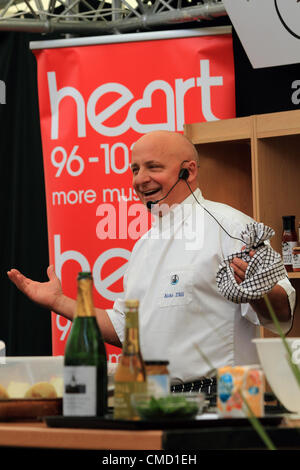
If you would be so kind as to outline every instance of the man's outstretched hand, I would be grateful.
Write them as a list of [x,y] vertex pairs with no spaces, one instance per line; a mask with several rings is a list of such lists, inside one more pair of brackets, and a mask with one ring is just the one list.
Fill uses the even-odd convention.
[[[72,321],[76,312],[76,300],[73,299],[63,294],[61,283],[55,272],[54,266],[50,265],[47,270],[49,281],[45,282],[40,282],[34,281],[26,277],[16,269],[12,269],[7,272],[9,278],[16,286],[24,294],[31,300],[45,308],[58,314]],[[108,343],[118,347],[122,347],[119,338],[109,317],[106,311],[102,309],[96,308],[95,311],[97,320],[105,341]]]
[[55,272],[54,266],[50,265],[47,270],[49,281],[45,282],[40,282],[34,281],[26,277],[16,269],[12,269],[7,272],[8,277],[16,286],[23,293],[31,300],[44,307],[50,310],[59,312],[59,305],[63,295],[61,283]]

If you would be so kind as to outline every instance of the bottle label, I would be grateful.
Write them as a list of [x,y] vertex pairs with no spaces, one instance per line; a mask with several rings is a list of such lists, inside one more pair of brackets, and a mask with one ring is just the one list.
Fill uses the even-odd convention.
[[295,254],[294,252],[293,257],[293,269],[300,269],[300,254]]
[[148,382],[147,388],[149,393],[154,396],[160,396],[167,395],[170,391],[170,385],[169,376],[166,374],[157,374],[153,375],[148,375],[147,378],[147,384]]
[[292,258],[293,252],[292,254],[293,247],[297,246],[297,242],[295,241],[289,241],[287,242],[282,242],[282,253],[283,261],[284,265],[292,265]]
[[63,407],[63,416],[96,416],[96,402],[97,398],[96,377],[97,370],[95,366],[64,366],[64,384]]
[[136,411],[132,402],[132,398],[134,394],[145,393],[147,392],[147,382],[115,382],[114,397],[114,419],[125,420],[135,420],[140,419]]

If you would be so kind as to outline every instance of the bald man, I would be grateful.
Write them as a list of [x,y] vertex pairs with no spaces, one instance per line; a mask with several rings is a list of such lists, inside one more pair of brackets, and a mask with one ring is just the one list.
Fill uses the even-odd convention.
[[[133,147],[131,165],[133,187],[142,203],[151,208],[150,201],[159,201],[155,206],[154,225],[134,246],[124,280],[124,298],[135,298],[140,300],[140,335],[142,352],[145,359],[168,360],[173,390],[191,390],[191,384],[206,383],[207,378],[214,376],[216,368],[226,365],[257,363],[257,357],[251,339],[257,336],[257,327],[261,325],[274,330],[269,314],[261,300],[246,304],[238,305],[228,301],[219,293],[216,283],[216,275],[219,265],[225,257],[241,249],[242,244],[225,233],[215,219],[233,236],[239,237],[246,223],[253,220],[244,214],[226,205],[204,200],[198,185],[198,154],[191,142],[182,134],[166,131],[155,131],[141,137]],[[25,295],[46,308],[72,320],[75,312],[75,301],[64,295],[52,265],[48,269],[49,282],[41,283],[30,280],[13,268],[7,275]],[[111,312],[96,309],[97,319],[106,343],[121,346],[124,339],[124,299],[117,299]],[[275,285],[269,296],[284,331],[291,327],[295,298],[295,292],[287,278]],[[247,263],[236,258],[232,264],[238,283],[244,279]],[[186,179],[178,179],[181,169],[187,169]],[[214,217],[203,210],[203,205]]]
[[[183,167],[189,170],[189,176],[188,180],[191,188],[194,192],[198,184],[197,180],[198,168],[198,155],[196,149],[183,135],[165,131],[157,131],[145,135],[139,139],[133,147],[132,156],[131,168],[133,176],[133,186],[138,196],[143,204],[147,204],[148,201],[157,200],[165,196],[178,178],[179,170]],[[177,185],[163,201],[165,207],[180,203],[190,194],[190,190],[186,184],[182,183]]]

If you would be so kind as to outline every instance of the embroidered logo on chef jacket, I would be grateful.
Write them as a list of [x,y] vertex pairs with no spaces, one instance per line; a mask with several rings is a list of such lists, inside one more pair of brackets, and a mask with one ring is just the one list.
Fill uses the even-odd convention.
[[163,273],[162,277],[161,288],[159,294],[159,306],[164,307],[184,305],[192,301],[193,275],[193,268],[189,267],[184,267],[172,272],[167,272]]

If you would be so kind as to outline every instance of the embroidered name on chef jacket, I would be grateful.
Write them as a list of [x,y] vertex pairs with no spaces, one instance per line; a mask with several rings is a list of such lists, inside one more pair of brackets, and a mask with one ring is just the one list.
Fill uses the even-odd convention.
[[171,272],[170,271],[163,273],[161,287],[159,297],[159,306],[164,307],[184,305],[192,301],[192,280],[193,270],[190,266],[178,269]]

